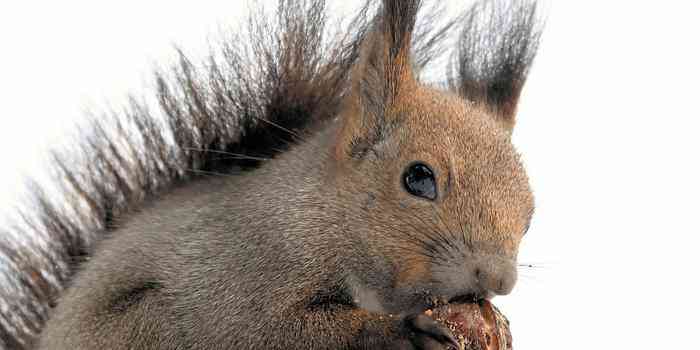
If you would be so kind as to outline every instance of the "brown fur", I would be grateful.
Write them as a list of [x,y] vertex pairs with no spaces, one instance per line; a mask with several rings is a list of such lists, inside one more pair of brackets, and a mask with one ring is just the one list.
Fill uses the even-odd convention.
[[[432,42],[422,28],[415,28],[421,1],[384,0],[375,16],[357,16],[355,34],[330,47],[330,57],[323,57],[313,39],[322,28],[323,1],[298,2],[281,0],[277,51],[252,43],[252,55],[265,64],[260,81],[243,76],[246,51],[224,50],[234,64],[225,73],[214,59],[203,77],[184,57],[172,84],[162,75],[158,77],[160,106],[170,119],[175,140],[181,148],[171,156],[157,137],[153,146],[162,157],[139,159],[135,167],[110,142],[109,159],[118,159],[104,168],[126,204],[157,189],[150,172],[161,172],[169,180],[183,168],[224,171],[233,166],[251,171],[210,179],[202,179],[165,193],[125,219],[120,215],[112,238],[102,243],[60,301],[40,340],[39,349],[260,349],[325,349],[444,348],[450,341],[450,333],[420,318],[422,311],[439,300],[457,301],[509,293],[515,283],[517,250],[534,208],[526,174],[509,139],[516,104],[539,37],[527,5],[515,5],[512,19],[493,24],[488,28],[501,35],[515,35],[508,27],[527,31],[528,43],[505,37],[477,80],[471,62],[458,63],[460,73],[450,78],[452,91],[445,91],[420,81],[420,68],[431,61],[420,53],[430,51],[445,33],[439,27]],[[434,172],[439,193],[434,201],[410,195],[400,182],[406,167],[418,161],[429,165]],[[129,205],[114,206],[109,188],[97,186],[96,191],[79,191],[95,211],[111,218],[112,207],[124,212]],[[258,165],[249,158],[234,163],[213,161],[211,154],[194,152],[189,145],[275,158]],[[475,29],[461,34],[460,47],[489,35]],[[136,171],[139,187],[135,191],[122,175],[123,169]],[[251,28],[262,37],[272,27],[260,18]],[[499,18],[510,9],[496,6],[488,15]],[[69,179],[72,187],[83,189],[78,177]],[[163,166],[170,157],[178,158],[178,166]],[[466,29],[475,27],[468,14]],[[455,60],[471,58],[462,51]],[[483,11],[486,7],[479,5],[471,11]]]

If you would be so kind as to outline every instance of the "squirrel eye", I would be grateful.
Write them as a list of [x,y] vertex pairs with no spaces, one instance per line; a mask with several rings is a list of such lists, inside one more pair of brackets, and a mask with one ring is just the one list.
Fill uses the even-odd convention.
[[437,188],[435,178],[432,170],[426,165],[422,163],[417,163],[408,167],[405,171],[403,177],[403,184],[406,191],[415,196],[433,200],[435,200],[437,196]]

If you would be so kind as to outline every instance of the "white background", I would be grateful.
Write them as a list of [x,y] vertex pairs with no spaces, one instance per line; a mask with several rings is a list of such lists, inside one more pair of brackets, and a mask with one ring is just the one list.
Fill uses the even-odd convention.
[[[554,1],[550,4],[549,19],[541,50],[522,100],[514,141],[524,155],[537,197],[538,211],[521,251],[522,262],[536,265],[521,272],[520,283],[512,295],[494,300],[511,319],[517,350],[696,348],[696,327],[699,308],[698,267],[699,156],[698,67],[700,61],[698,11],[691,1]],[[34,176],[42,175],[42,151],[59,144],[86,108],[120,99],[127,91],[141,91],[155,62],[171,60],[174,42],[191,52],[203,52],[207,39],[243,14],[238,1],[72,1],[29,1],[0,3],[0,211],[9,211],[15,202],[22,170]]]

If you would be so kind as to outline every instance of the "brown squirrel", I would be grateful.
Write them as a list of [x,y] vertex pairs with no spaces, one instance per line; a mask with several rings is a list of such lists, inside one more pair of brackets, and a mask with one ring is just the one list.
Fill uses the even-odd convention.
[[[447,349],[455,340],[450,331],[421,313],[439,303],[484,299],[509,293],[515,284],[517,251],[535,207],[528,180],[510,139],[518,99],[537,48],[541,30],[534,1],[483,1],[438,27],[434,11],[420,19],[421,0],[367,1],[358,14],[329,41],[324,0],[279,0],[275,16],[254,15],[247,32],[229,41],[200,68],[183,56],[172,73],[157,73],[158,101],[165,123],[143,102],[133,98],[122,119],[97,120],[80,144],[90,162],[84,170],[71,169],[65,156],[55,156],[66,200],[59,206],[38,186],[33,186],[39,214],[0,234],[10,238],[0,244],[0,258],[6,262],[0,289],[0,347],[22,349]],[[421,70],[430,65],[457,26],[461,27],[445,84],[429,84],[421,80]],[[12,239],[24,235],[37,244],[19,244]],[[109,237],[95,244],[105,232]]]

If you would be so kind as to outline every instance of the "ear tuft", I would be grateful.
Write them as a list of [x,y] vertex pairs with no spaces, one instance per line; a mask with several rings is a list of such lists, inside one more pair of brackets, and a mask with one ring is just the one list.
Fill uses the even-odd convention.
[[414,80],[412,69],[411,49],[412,35],[421,4],[421,0],[384,0],[375,19],[372,28],[366,36],[362,45],[361,57],[355,77],[355,83],[359,101],[363,111],[375,118],[379,118],[392,103],[402,88]]
[[361,158],[386,136],[396,121],[388,119],[389,111],[403,91],[412,91],[416,83],[413,70],[412,49],[412,38],[417,16],[421,6],[421,0],[383,0],[366,31],[362,32],[360,47],[359,59],[352,72],[352,92],[349,96],[350,107],[343,117],[343,127],[337,154],[341,157]]
[[484,0],[476,4],[466,15],[466,23],[459,39],[459,47],[451,63],[448,81],[451,88],[465,98],[473,102],[484,105],[494,112],[507,129],[512,129],[515,121],[515,112],[518,100],[539,45],[543,23],[538,16],[538,6],[535,0],[519,0],[515,1],[497,0]]

